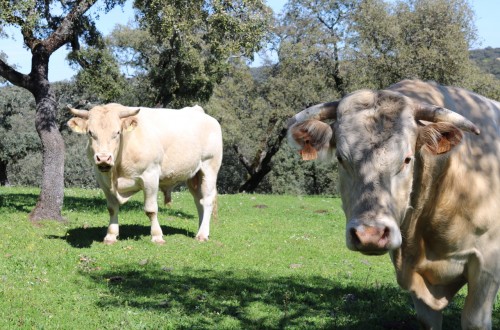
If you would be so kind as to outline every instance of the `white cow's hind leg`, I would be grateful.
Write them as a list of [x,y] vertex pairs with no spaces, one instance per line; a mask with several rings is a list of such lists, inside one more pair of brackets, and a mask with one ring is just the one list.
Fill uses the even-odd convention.
[[193,196],[198,211],[199,221],[199,228],[195,239],[199,241],[208,241],[210,232],[210,224],[211,216],[215,206],[217,196],[216,183],[217,173],[213,173],[209,168],[208,170],[204,168],[198,172],[196,176],[188,181],[188,186],[190,191]]
[[158,204],[157,199],[159,187],[158,186],[158,176],[157,176],[148,180],[144,180],[144,189],[143,187],[144,195],[144,210],[146,214],[149,218],[151,223],[151,232],[152,242],[159,244],[164,244],[163,234],[160,226],[158,220]]

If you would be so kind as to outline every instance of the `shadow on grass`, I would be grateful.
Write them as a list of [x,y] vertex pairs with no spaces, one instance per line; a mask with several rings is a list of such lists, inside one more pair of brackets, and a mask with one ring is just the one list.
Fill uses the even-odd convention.
[[[50,239],[59,239],[67,241],[72,247],[79,248],[90,248],[94,242],[101,243],[103,241],[107,231],[107,227],[103,226],[101,227],[97,227],[75,228],[68,230],[65,236],[51,235],[45,236]],[[119,239],[120,241],[133,240],[139,240],[146,236],[150,236],[150,226],[134,225],[120,225],[120,234]],[[169,226],[161,226],[164,236],[179,235],[184,235],[193,238],[195,237],[195,233],[185,229],[176,228]]]
[[[97,214],[104,213],[106,218],[108,214],[106,200],[104,197],[83,197],[65,196],[64,201],[64,210],[72,210],[76,212],[93,212]],[[0,207],[7,211],[13,211],[29,213],[36,205],[38,198],[37,194],[16,193],[12,194],[0,194]],[[193,219],[194,215],[178,210],[160,206],[159,213],[165,214],[168,216],[173,216],[184,219]],[[120,207],[120,211],[143,210],[143,201],[129,201]],[[195,210],[194,202],[193,204],[193,209]]]
[[[163,314],[165,318],[174,319],[174,328],[185,329],[211,329],[228,328],[228,324],[235,329],[419,329],[409,295],[395,287],[366,288],[340,285],[328,279],[317,276],[270,277],[266,275],[257,273],[188,269],[179,270],[148,264],[142,269],[119,268],[109,272],[84,272],[97,282],[107,282],[111,294],[102,297],[98,303],[100,308],[135,308],[139,311],[148,310]],[[453,318],[459,320],[460,311],[456,312]]]
[[[107,226],[74,228],[69,230],[65,236],[49,235],[46,238],[53,239],[59,239],[66,240],[71,246],[79,248],[87,248],[91,246],[93,242],[102,242],[106,234]],[[103,220],[107,222],[109,218],[105,199],[100,197],[78,197],[69,196],[65,197],[64,208],[77,212],[92,212],[96,214],[102,214]],[[38,194],[19,194],[4,194],[0,195],[0,208],[6,212],[20,212],[29,213],[35,205],[38,199]],[[138,240],[145,236],[150,236],[149,218],[144,214],[145,225],[120,225],[120,240]],[[195,219],[194,215],[176,209],[161,207],[159,211],[159,216],[164,219],[166,217],[172,217],[184,219]],[[167,226],[162,226],[162,230],[165,236],[181,234],[190,237],[195,237],[194,233],[185,229],[180,229]],[[143,207],[143,203],[138,201],[130,201],[120,207],[120,214],[129,211],[142,211]],[[71,223],[71,218],[67,220]]]
[[6,194],[5,193],[0,195],[0,207],[3,211],[8,212],[19,212],[30,213],[35,206],[38,199],[38,195],[34,194],[22,194],[24,193]]

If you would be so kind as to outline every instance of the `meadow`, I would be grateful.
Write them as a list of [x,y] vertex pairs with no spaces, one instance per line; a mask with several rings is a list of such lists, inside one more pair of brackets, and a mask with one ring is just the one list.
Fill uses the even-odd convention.
[[[138,194],[120,209],[120,241],[111,247],[102,243],[108,222],[105,200],[101,190],[66,189],[63,213],[67,223],[48,221],[32,224],[27,218],[38,197],[38,188],[0,187],[0,329],[365,329],[418,329],[417,323],[409,295],[397,286],[393,269],[388,256],[369,257],[349,251],[345,246],[343,215],[338,198],[323,196],[287,196],[246,194],[220,195],[218,201],[218,218],[212,221],[210,241],[203,244],[194,240],[198,223],[194,204],[188,192],[174,192],[172,205],[160,207],[159,216],[166,242],[160,246],[150,242],[149,220],[142,211],[142,194]],[[460,327],[460,312],[466,288],[445,311],[443,329],[456,329]],[[500,328],[500,307],[497,302],[494,314],[494,328]]]

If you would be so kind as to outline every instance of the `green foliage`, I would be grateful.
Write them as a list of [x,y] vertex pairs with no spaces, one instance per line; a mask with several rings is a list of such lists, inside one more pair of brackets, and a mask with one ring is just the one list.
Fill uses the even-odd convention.
[[500,79],[500,48],[486,47],[488,48],[482,49],[470,50],[470,57],[477,65],[480,68],[484,71],[494,75],[496,79]]
[[0,159],[3,161],[14,161],[17,159],[25,157],[28,153],[36,150],[40,148],[40,143],[36,133],[33,129],[34,125],[34,120],[33,111],[35,106],[33,98],[30,93],[23,89],[13,86],[10,86],[0,89]]
[[[166,242],[162,247],[150,243],[149,222],[142,209],[142,197],[139,193],[120,209],[120,239],[114,246],[107,246],[101,243],[106,231],[108,214],[103,194],[98,190],[66,189],[64,216],[69,220],[66,224],[51,222],[35,225],[26,220],[26,214],[36,202],[38,191],[34,189],[0,188],[0,248],[3,252],[0,267],[1,296],[0,303],[0,329],[25,328],[98,329],[414,329],[418,326],[409,295],[399,288],[388,256],[369,257],[347,250],[344,241],[344,222],[339,200],[335,198],[249,195],[221,195],[219,199],[219,217],[212,225],[211,240],[204,244],[194,240],[197,224],[195,207],[189,193],[174,193],[172,208],[160,207],[160,216]],[[460,314],[466,290],[462,290],[445,312],[443,330],[460,328]],[[493,312],[493,329],[500,326],[500,308],[497,303]]]
[[[230,58],[235,57],[252,58],[255,51],[260,47],[260,43],[267,28],[270,15],[269,9],[259,0],[231,1],[157,1],[135,1],[134,5],[137,10],[137,19],[141,29],[132,34],[129,40],[122,31],[130,29],[121,27],[113,33],[112,40],[119,57],[140,74],[146,74],[149,82],[147,95],[154,97],[147,103],[153,105],[160,104],[172,107],[179,107],[208,100],[215,85],[230,65]],[[134,60],[128,61],[130,52],[136,55]],[[147,43],[143,40],[153,40]],[[138,36],[144,37],[141,41]]]
[[[0,88],[0,163],[4,165],[3,169],[6,173],[0,173],[0,177],[3,176],[6,184],[18,184],[25,181],[27,172],[23,174],[23,169],[25,165],[23,161],[26,158],[32,160],[34,156],[41,149],[40,141],[34,128],[35,117],[34,114],[34,100],[31,94],[24,89],[12,86]],[[28,181],[34,185],[40,182],[33,177]],[[28,165],[33,165],[39,162],[32,162]],[[40,174],[39,170],[31,173]]]
[[471,65],[468,56],[468,50],[476,36],[472,10],[467,0],[438,0],[398,1],[391,3],[381,0],[363,1],[354,15],[355,29],[359,35],[358,46],[355,51],[352,71],[361,67],[365,75],[356,77],[360,85],[383,88],[393,83],[406,78],[419,78],[423,80],[433,80],[442,84],[455,85],[463,83],[467,76]]
[[355,10],[357,1],[349,0],[336,1],[322,0],[309,1],[299,0],[292,0],[286,4],[284,13],[274,33],[274,46],[277,50],[280,65],[290,67],[286,69],[292,77],[292,72],[297,71],[297,76],[313,74],[312,84],[319,80],[316,73],[321,70],[322,83],[337,91],[342,95],[346,94],[346,79],[343,67],[343,58],[352,37],[352,33],[350,29],[351,15]]
[[462,85],[462,87],[466,88],[475,92],[479,94],[495,100],[500,100],[500,80],[493,76],[492,74],[486,73],[478,67],[471,67],[469,75]]
[[88,48],[80,50],[69,55],[69,59],[74,63],[78,63],[84,68],[76,74],[75,80],[78,88],[106,103],[113,101],[127,93],[127,83],[124,76],[121,73],[118,63],[108,49]]
[[[84,68],[73,81],[53,85],[60,105],[58,123],[66,144],[65,186],[95,187],[95,181],[85,153],[86,138],[67,131],[66,122],[70,116],[65,106],[67,102],[79,108],[106,102],[117,102],[128,105],[154,106],[168,103],[173,108],[200,102],[208,113],[218,119],[223,127],[224,157],[218,183],[220,193],[235,193],[255,175],[265,173],[255,191],[262,193],[293,194],[336,194],[336,163],[302,162],[294,151],[282,140],[287,118],[309,105],[337,99],[346,93],[361,88],[383,88],[404,78],[431,79],[464,87],[491,98],[500,100],[500,82],[491,75],[486,74],[469,61],[467,48],[473,43],[475,36],[473,14],[466,0],[432,1],[427,0],[390,2],[381,0],[357,1],[294,0],[288,2],[283,13],[271,23],[268,10],[260,1],[194,1],[136,1],[139,25],[117,26],[109,38],[102,39],[89,19],[81,20],[83,46],[69,57]],[[33,136],[34,106],[18,105],[26,110],[19,130],[0,128],[5,137],[0,142],[0,160],[9,160],[9,176],[15,185],[30,185],[39,183],[41,157],[34,155],[40,147],[30,143]],[[261,68],[249,68],[245,61],[260,47],[266,30],[270,48],[277,56],[277,62],[267,61]],[[481,56],[475,51],[471,51],[471,58],[494,72],[495,49],[488,49]],[[0,118],[21,118],[5,112]],[[5,94],[13,93],[14,89],[5,89]],[[31,99],[21,101],[30,105]],[[267,165],[272,171],[264,173]],[[115,2],[107,1],[106,6]]]
[[21,19],[23,19],[27,30],[32,30],[36,28],[39,23],[40,15],[40,11],[43,1],[31,0],[5,0],[0,2],[0,26],[10,26],[14,25],[19,24]]
[[[14,86],[0,87],[0,162],[7,164],[5,175],[8,179],[8,184],[19,186],[39,186],[41,181],[42,159],[40,152],[41,147],[39,137],[34,129],[35,121],[35,105],[32,95],[24,89]],[[86,138],[70,132],[66,124],[70,114],[65,105],[69,104],[77,104],[88,102],[78,98],[77,86],[73,83],[67,82],[53,84],[60,105],[58,123],[59,128],[62,133],[65,143],[65,186],[97,187],[93,175],[92,168],[87,159],[85,150]]]
[[480,94],[496,100],[500,100],[500,48],[493,48],[489,47],[485,49],[479,49],[470,51],[470,59],[478,66],[472,70],[466,83],[466,87]]

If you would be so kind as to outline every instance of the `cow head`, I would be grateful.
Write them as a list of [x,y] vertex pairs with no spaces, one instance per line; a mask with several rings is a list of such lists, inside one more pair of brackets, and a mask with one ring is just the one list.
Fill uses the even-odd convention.
[[[346,232],[346,242],[349,249],[367,254],[381,254],[399,248],[402,242],[400,226],[410,205],[415,159],[415,155],[424,149],[434,155],[446,153],[455,147],[462,139],[462,129],[479,134],[479,130],[467,119],[449,110],[427,104],[418,103],[396,92],[361,90],[348,95],[338,102],[320,104],[307,109],[295,115],[289,122],[289,131],[288,136],[290,143],[300,150],[303,159],[314,159],[318,152],[337,158],[339,165],[339,188],[347,223]],[[330,125],[322,121],[332,120]],[[424,125],[420,121],[431,122]]]
[[89,157],[92,158],[99,171],[104,172],[109,172],[114,165],[120,149],[121,137],[122,133],[133,130],[137,124],[137,117],[132,117],[139,113],[140,109],[131,109],[118,104],[106,104],[108,105],[97,106],[88,111],[75,109],[68,106],[71,113],[75,116],[68,121],[68,126],[75,132],[88,135],[89,141]]

